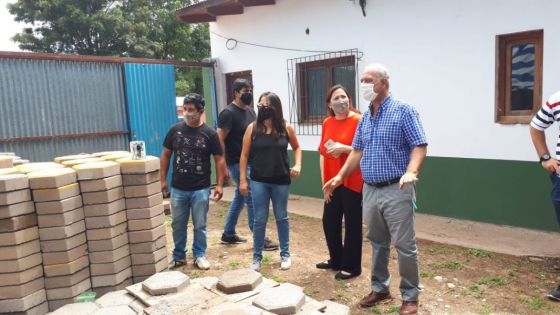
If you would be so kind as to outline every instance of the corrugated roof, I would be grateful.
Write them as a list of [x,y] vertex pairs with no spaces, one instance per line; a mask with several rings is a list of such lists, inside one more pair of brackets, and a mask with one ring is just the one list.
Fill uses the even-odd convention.
[[239,14],[243,14],[245,7],[267,5],[273,5],[277,2],[274,0],[208,0],[180,9],[175,12],[177,19],[181,22],[187,24],[210,22],[216,21],[218,16]]

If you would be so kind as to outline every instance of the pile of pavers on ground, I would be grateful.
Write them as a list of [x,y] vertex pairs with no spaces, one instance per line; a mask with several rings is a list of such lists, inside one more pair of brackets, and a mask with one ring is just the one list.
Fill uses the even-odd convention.
[[0,314],[43,314],[75,301],[76,297],[90,290],[100,296],[108,292],[123,289],[167,268],[167,256],[162,195],[160,189],[159,160],[156,156],[134,161],[131,154],[125,151],[113,151],[91,154],[82,154],[55,158],[54,162],[25,163],[14,166],[14,155],[2,155],[0,159]]
[[305,295],[302,288],[292,284],[284,283],[280,284],[272,280],[265,278],[259,273],[249,269],[239,269],[226,272],[219,277],[208,277],[191,279],[186,275],[178,271],[161,272],[151,276],[142,282],[129,286],[124,290],[115,291],[106,294],[94,302],[69,304],[52,313],[53,315],[100,314],[112,314],[133,315],[137,314],[158,315],[200,314],[215,315],[254,315],[261,314],[342,315],[350,314],[349,307],[330,301],[324,301],[320,302]]
[[24,164],[30,163],[30,161],[22,158],[18,156],[16,156],[14,152],[0,152],[0,169],[3,168],[7,168]]

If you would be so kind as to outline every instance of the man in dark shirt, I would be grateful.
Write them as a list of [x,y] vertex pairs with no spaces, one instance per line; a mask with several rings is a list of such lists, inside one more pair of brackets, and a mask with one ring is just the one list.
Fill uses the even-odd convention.
[[[252,83],[245,79],[239,78],[233,82],[232,87],[234,98],[233,102],[226,107],[219,115],[217,132],[226,154],[226,160],[230,177],[235,181],[236,187],[235,194],[228,212],[221,241],[226,244],[230,244],[245,243],[247,239],[238,235],[235,230],[240,213],[245,203],[247,204],[249,230],[253,231],[253,208],[252,197],[250,191],[246,197],[239,192],[240,177],[239,163],[242,146],[242,140],[248,125],[255,121],[256,117],[255,113],[251,105],[253,100],[252,87]],[[278,249],[278,244],[265,237],[264,250],[274,250]],[[247,170],[247,179],[250,175],[250,169]]]
[[176,124],[169,129],[163,144],[164,148],[161,157],[161,179],[162,191],[167,191],[167,185],[166,181],[170,159],[174,154],[173,165],[171,197],[173,238],[175,247],[173,251],[173,267],[185,265],[186,253],[186,228],[191,210],[194,229],[194,238],[192,247],[194,263],[199,269],[207,270],[211,266],[205,256],[207,244],[206,237],[207,214],[209,207],[211,165],[210,156],[214,155],[217,177],[217,184],[213,194],[217,201],[222,198],[223,190],[223,181],[226,171],[222,148],[217,133],[201,120],[201,115],[204,111],[204,100],[199,94],[191,93],[184,98],[184,121]]

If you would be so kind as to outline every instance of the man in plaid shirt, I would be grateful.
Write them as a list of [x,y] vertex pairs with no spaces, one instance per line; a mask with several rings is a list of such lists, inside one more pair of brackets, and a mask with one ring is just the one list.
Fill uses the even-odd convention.
[[366,67],[361,77],[360,90],[363,98],[370,102],[369,110],[364,114],[358,126],[352,145],[353,149],[339,173],[324,185],[323,189],[328,195],[359,165],[364,179],[363,194],[363,219],[369,230],[367,236],[371,243],[373,251],[371,281],[372,291],[359,302],[361,307],[370,307],[381,301],[392,298],[389,291],[390,275],[388,269],[391,241],[398,251],[399,269],[401,277],[400,288],[403,301],[400,310],[400,314],[416,314],[418,310],[419,274],[417,248],[414,223],[415,183],[418,179],[418,174],[427,153],[427,141],[417,111],[410,105],[394,98],[389,91],[389,73],[383,65],[375,64]]

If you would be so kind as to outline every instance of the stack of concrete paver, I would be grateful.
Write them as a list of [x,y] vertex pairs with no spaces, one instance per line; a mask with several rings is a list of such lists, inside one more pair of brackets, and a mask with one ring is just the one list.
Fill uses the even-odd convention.
[[116,161],[120,163],[126,201],[130,247],[131,249],[132,269],[135,284],[158,272],[165,270],[168,266],[166,240],[164,223],[165,219],[159,169],[160,168],[159,157],[148,156],[143,160],[133,160],[127,157]]
[[132,274],[130,252],[128,240],[125,203],[119,164],[111,161],[104,161],[79,164],[72,167],[77,171],[82,194],[87,232],[92,290],[96,292],[98,297],[106,293],[124,288],[132,283]]
[[5,314],[15,313],[20,314],[45,314],[48,310],[43,273],[42,260],[40,249],[38,228],[34,205],[32,201],[28,177],[22,174],[0,175],[0,313]]
[[88,263],[84,213],[82,206],[82,201],[75,171],[69,168],[55,168],[35,171],[27,174],[32,192],[36,210],[39,229],[39,233],[45,279],[45,286],[50,312],[68,303],[72,303],[75,297],[91,288],[91,284]]

